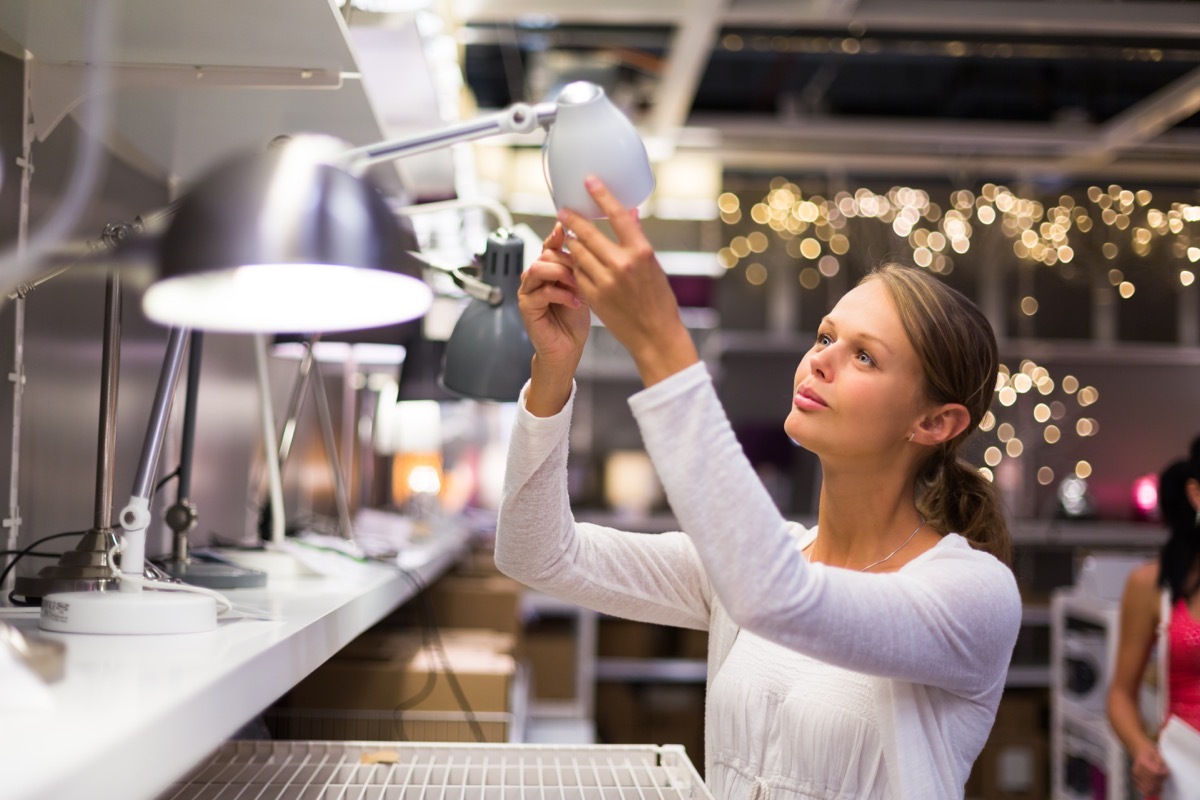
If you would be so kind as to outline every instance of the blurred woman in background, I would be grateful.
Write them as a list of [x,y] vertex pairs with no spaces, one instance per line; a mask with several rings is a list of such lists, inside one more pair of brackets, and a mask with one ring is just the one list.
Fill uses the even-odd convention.
[[[1159,478],[1159,508],[1170,533],[1157,561],[1141,565],[1130,574],[1122,598],[1117,655],[1108,696],[1108,716],[1114,730],[1130,757],[1135,788],[1144,795],[1200,799],[1200,702],[1200,436],[1192,444],[1190,458],[1169,464]],[[1158,690],[1167,694],[1156,742],[1146,730],[1139,707],[1139,696],[1146,667],[1156,643],[1164,644],[1167,655],[1166,681]],[[1190,786],[1184,774],[1191,770]]]

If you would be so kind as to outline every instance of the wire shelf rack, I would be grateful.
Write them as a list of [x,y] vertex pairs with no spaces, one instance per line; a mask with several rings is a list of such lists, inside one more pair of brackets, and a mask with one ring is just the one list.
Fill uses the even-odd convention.
[[326,742],[230,741],[221,746],[208,760],[160,796],[159,800],[350,800],[416,800],[424,798],[443,800],[515,800],[519,798],[552,798],[556,800],[611,800],[630,798],[665,800],[714,800],[682,747],[675,745],[604,745],[554,746],[519,744],[420,744],[387,742]]
[[475,726],[462,712],[410,711],[402,712],[342,709],[336,710],[313,709],[272,709],[264,714],[264,723],[274,740],[453,742],[477,742],[480,734],[486,743],[520,742],[523,731],[515,714],[505,712],[474,712]]

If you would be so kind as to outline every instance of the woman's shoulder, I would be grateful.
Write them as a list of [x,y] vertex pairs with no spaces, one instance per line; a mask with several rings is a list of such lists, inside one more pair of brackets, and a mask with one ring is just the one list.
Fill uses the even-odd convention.
[[964,537],[956,533],[948,533],[935,545],[902,568],[901,573],[911,572],[925,577],[946,576],[946,581],[958,587],[971,586],[973,591],[981,590],[985,585],[992,587],[995,591],[1014,598],[1019,602],[1019,592],[1014,575],[1010,567],[992,554],[976,548]]
[[1132,569],[1127,577],[1123,594],[1123,603],[1128,607],[1139,607],[1157,613],[1161,591],[1159,584],[1160,566],[1157,561],[1149,561]]

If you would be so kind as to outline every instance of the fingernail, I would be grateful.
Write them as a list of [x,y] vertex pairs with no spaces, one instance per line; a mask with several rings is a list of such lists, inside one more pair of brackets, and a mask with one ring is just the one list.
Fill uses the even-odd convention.
[[557,211],[557,219],[561,222],[565,224],[567,220],[569,212],[565,209]]
[[585,177],[585,186],[590,190],[598,188],[601,184],[600,180],[594,175],[589,175]]

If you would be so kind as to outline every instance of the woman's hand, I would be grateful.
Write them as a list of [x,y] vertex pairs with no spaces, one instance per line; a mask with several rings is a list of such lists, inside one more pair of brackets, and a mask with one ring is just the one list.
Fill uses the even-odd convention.
[[1135,787],[1141,795],[1150,797],[1158,795],[1161,791],[1164,783],[1169,774],[1167,767],[1155,745],[1148,740],[1143,747],[1139,748],[1132,759],[1131,772]]
[[575,260],[575,277],[579,293],[613,335],[632,355],[644,383],[649,386],[695,363],[699,358],[691,337],[681,320],[675,295],[637,219],[636,211],[624,208],[597,177],[588,177],[588,191],[609,220],[616,238],[614,243],[589,221],[570,210],[560,211],[559,218],[573,236],[567,238],[566,247]]
[[591,324],[590,311],[578,296],[573,256],[562,250],[565,234],[562,224],[557,224],[544,243],[544,248],[538,259],[523,274],[518,296],[519,307],[535,353],[532,368],[532,383],[526,397],[526,408],[536,415],[547,416],[559,412],[570,395],[572,379],[581,357]]

